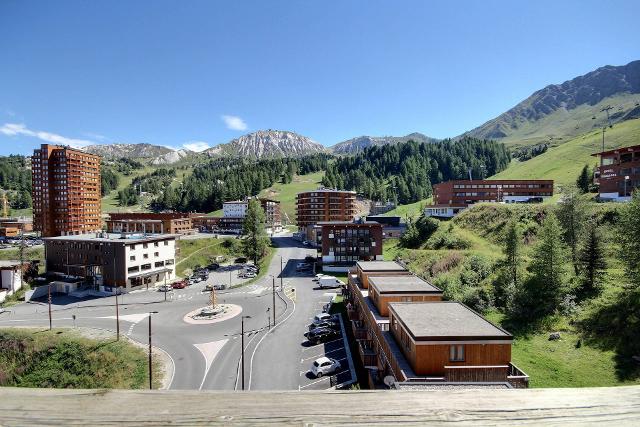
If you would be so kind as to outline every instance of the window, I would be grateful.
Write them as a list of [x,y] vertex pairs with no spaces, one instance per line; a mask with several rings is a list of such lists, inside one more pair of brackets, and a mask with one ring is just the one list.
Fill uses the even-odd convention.
[[159,256],[159,252],[154,252],[154,257],[158,257]]
[[135,255],[132,255],[129,257],[130,261],[135,261],[136,259]]
[[169,244],[169,242],[168,241],[164,241],[164,246],[168,246]]
[[462,345],[451,345],[450,348],[450,361],[464,361],[464,346]]
[[134,273],[139,271],[139,267],[137,266],[133,267],[129,267],[128,269],[128,273]]
[[148,245],[149,244],[145,243],[143,245],[143,249],[147,249]]
[[154,242],[154,247],[158,247],[159,246],[159,242]]
[[412,297],[408,296],[405,296],[401,297],[401,302],[412,302]]
[[151,264],[143,264],[141,267],[142,270],[147,270],[151,269]]
[[168,259],[170,260],[166,260],[165,265],[172,265],[174,264],[174,260],[172,259]]
[[136,245],[134,244],[133,243],[130,247],[131,250],[135,250]]
[[149,255],[147,254],[143,254],[143,258],[146,259],[148,259]]

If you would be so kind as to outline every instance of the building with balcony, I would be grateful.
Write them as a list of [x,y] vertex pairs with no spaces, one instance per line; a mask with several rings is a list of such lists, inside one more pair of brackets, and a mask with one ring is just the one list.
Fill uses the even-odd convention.
[[101,192],[100,157],[64,146],[42,144],[40,148],[35,150],[32,159],[32,188],[34,229],[46,237],[65,235],[75,235],[95,232],[101,230]]
[[402,236],[406,230],[407,226],[405,222],[404,224],[400,216],[367,215],[366,221],[371,221],[376,222],[381,224],[383,228],[383,239],[394,238],[398,238]]
[[541,202],[545,199],[553,196],[553,180],[455,180],[433,185],[433,204],[425,207],[425,215],[430,216],[446,218],[452,217],[470,205],[482,202],[517,203],[532,203]]
[[297,224],[300,229],[323,222],[338,221],[352,221],[356,214],[356,193],[353,191],[348,191],[329,189],[319,189],[310,191],[298,193],[296,199],[296,214]]
[[635,189],[640,188],[640,145],[636,145],[596,153],[591,156],[600,156],[600,166],[595,169],[594,174],[594,181],[598,186],[599,197],[601,200],[620,201],[626,201],[630,200],[631,195]]
[[266,198],[259,198],[260,203],[264,211],[265,215],[265,224],[268,231],[274,232],[278,232],[282,230],[282,217],[281,212],[280,201],[275,200]]
[[[179,235],[169,234],[144,235],[140,234],[110,234],[101,232],[94,235],[74,235],[45,238],[46,273],[50,278],[79,279],[82,286],[92,290],[112,292],[115,287],[126,291],[138,286],[151,286],[157,283],[171,282],[175,277],[176,239]],[[66,293],[78,290],[74,287],[67,287]]]
[[111,213],[109,218],[106,222],[107,226],[107,232],[113,233],[172,234],[188,235],[196,233],[195,231],[190,214],[175,212],[167,213]]
[[376,222],[363,222],[334,221],[330,222],[321,222],[317,224],[321,229],[318,249],[324,272],[347,272],[359,261],[373,261],[382,259],[382,225]]
[[469,384],[505,388],[523,388],[528,386],[528,377],[510,362],[512,337],[509,333],[491,323],[460,303],[441,301],[442,293],[438,288],[404,270],[406,274],[398,274],[403,267],[396,263],[386,263],[378,268],[368,264],[376,264],[381,262],[370,262],[351,272],[348,277],[348,284],[344,291],[347,313],[357,345],[360,360],[369,373],[368,379],[370,388],[394,387],[399,388],[415,385],[433,387]]

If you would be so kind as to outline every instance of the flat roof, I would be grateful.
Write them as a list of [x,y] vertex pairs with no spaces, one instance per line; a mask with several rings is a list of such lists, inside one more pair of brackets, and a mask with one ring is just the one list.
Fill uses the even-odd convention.
[[361,270],[366,272],[373,271],[407,271],[407,269],[394,261],[358,261],[356,264]]
[[417,276],[412,275],[410,276],[369,276],[369,284],[377,289],[381,294],[410,293],[432,293],[441,294],[442,290]]
[[442,302],[415,302],[409,303],[395,302],[389,303],[389,309],[395,313],[395,317],[405,328],[410,335],[417,341],[473,340],[478,339],[504,340],[508,341],[512,339],[512,335],[503,329],[493,324],[463,304],[451,301]]
[[[19,267],[21,264],[21,262],[16,260],[17,261],[11,260],[0,260],[0,268],[10,268]],[[24,261],[27,262],[29,261]]]
[[591,156],[597,156],[615,154],[626,152],[631,152],[635,151],[640,150],[640,145],[636,145],[634,146],[622,147],[591,154]]
[[181,236],[177,234],[150,234],[144,235],[140,233],[128,234],[126,239],[121,238],[122,233],[99,233],[101,237],[97,237],[96,233],[89,233],[91,234],[70,235],[66,236],[48,237],[44,238],[45,241],[65,241],[88,242],[105,242],[128,243],[140,243],[157,241],[170,239],[174,239]]

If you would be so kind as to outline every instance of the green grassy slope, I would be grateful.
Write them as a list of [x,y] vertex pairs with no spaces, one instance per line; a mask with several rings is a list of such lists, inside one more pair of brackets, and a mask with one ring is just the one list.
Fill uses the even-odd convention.
[[[578,175],[585,164],[593,165],[597,164],[597,158],[590,155],[602,149],[602,130],[596,130],[586,134],[576,137],[557,147],[551,148],[543,154],[525,162],[513,161],[509,167],[504,171],[491,177],[490,179],[554,179],[556,184],[565,184],[574,183]],[[614,125],[613,128],[607,128],[605,135],[605,149],[611,149],[640,143],[640,119],[635,119]]]
[[601,128],[608,123],[606,112],[601,112],[602,108],[609,105],[614,108],[609,111],[611,115],[621,114],[635,108],[636,102],[640,101],[640,96],[636,94],[621,93],[607,98],[592,106],[585,104],[570,110],[560,109],[545,117],[534,122],[522,121],[517,128],[508,130],[509,135],[499,141],[514,147],[552,141],[552,145],[558,145],[570,140],[575,137]]
[[320,183],[324,175],[324,171],[304,175],[298,175],[294,176],[293,181],[288,184],[276,183],[270,187],[260,192],[259,196],[272,198],[281,202],[281,208],[284,218],[284,212],[288,215],[290,222],[295,222],[295,205],[297,193],[316,189]]
[[432,198],[427,198],[414,203],[403,205],[399,205],[394,209],[384,214],[384,216],[399,216],[403,218],[415,218],[421,215],[424,209],[424,207],[432,202]]

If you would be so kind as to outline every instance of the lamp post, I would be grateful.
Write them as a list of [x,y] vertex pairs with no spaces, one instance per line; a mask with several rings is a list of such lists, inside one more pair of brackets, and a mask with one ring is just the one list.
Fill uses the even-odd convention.
[[268,328],[269,330],[271,326],[270,315],[270,309],[271,308],[267,307],[266,311],[268,323]]
[[280,280],[280,284],[281,292],[283,289],[283,257],[281,256],[280,255],[281,261],[280,265],[281,263]]
[[275,277],[272,276],[273,280],[272,289],[272,297],[273,317],[273,325],[275,328],[276,322],[276,318],[275,299]]
[[153,389],[152,360],[152,326],[151,320],[152,314],[157,314],[159,311],[153,311],[149,312],[148,321],[148,361],[149,383],[149,390]]
[[119,289],[116,285],[115,305],[116,309],[116,325],[117,337],[117,341],[119,341],[120,335],[119,315],[119,306],[118,299]]
[[244,319],[249,319],[252,317],[250,316],[242,316],[241,319],[241,354],[242,384],[242,390],[245,390],[245,374],[244,353]]

